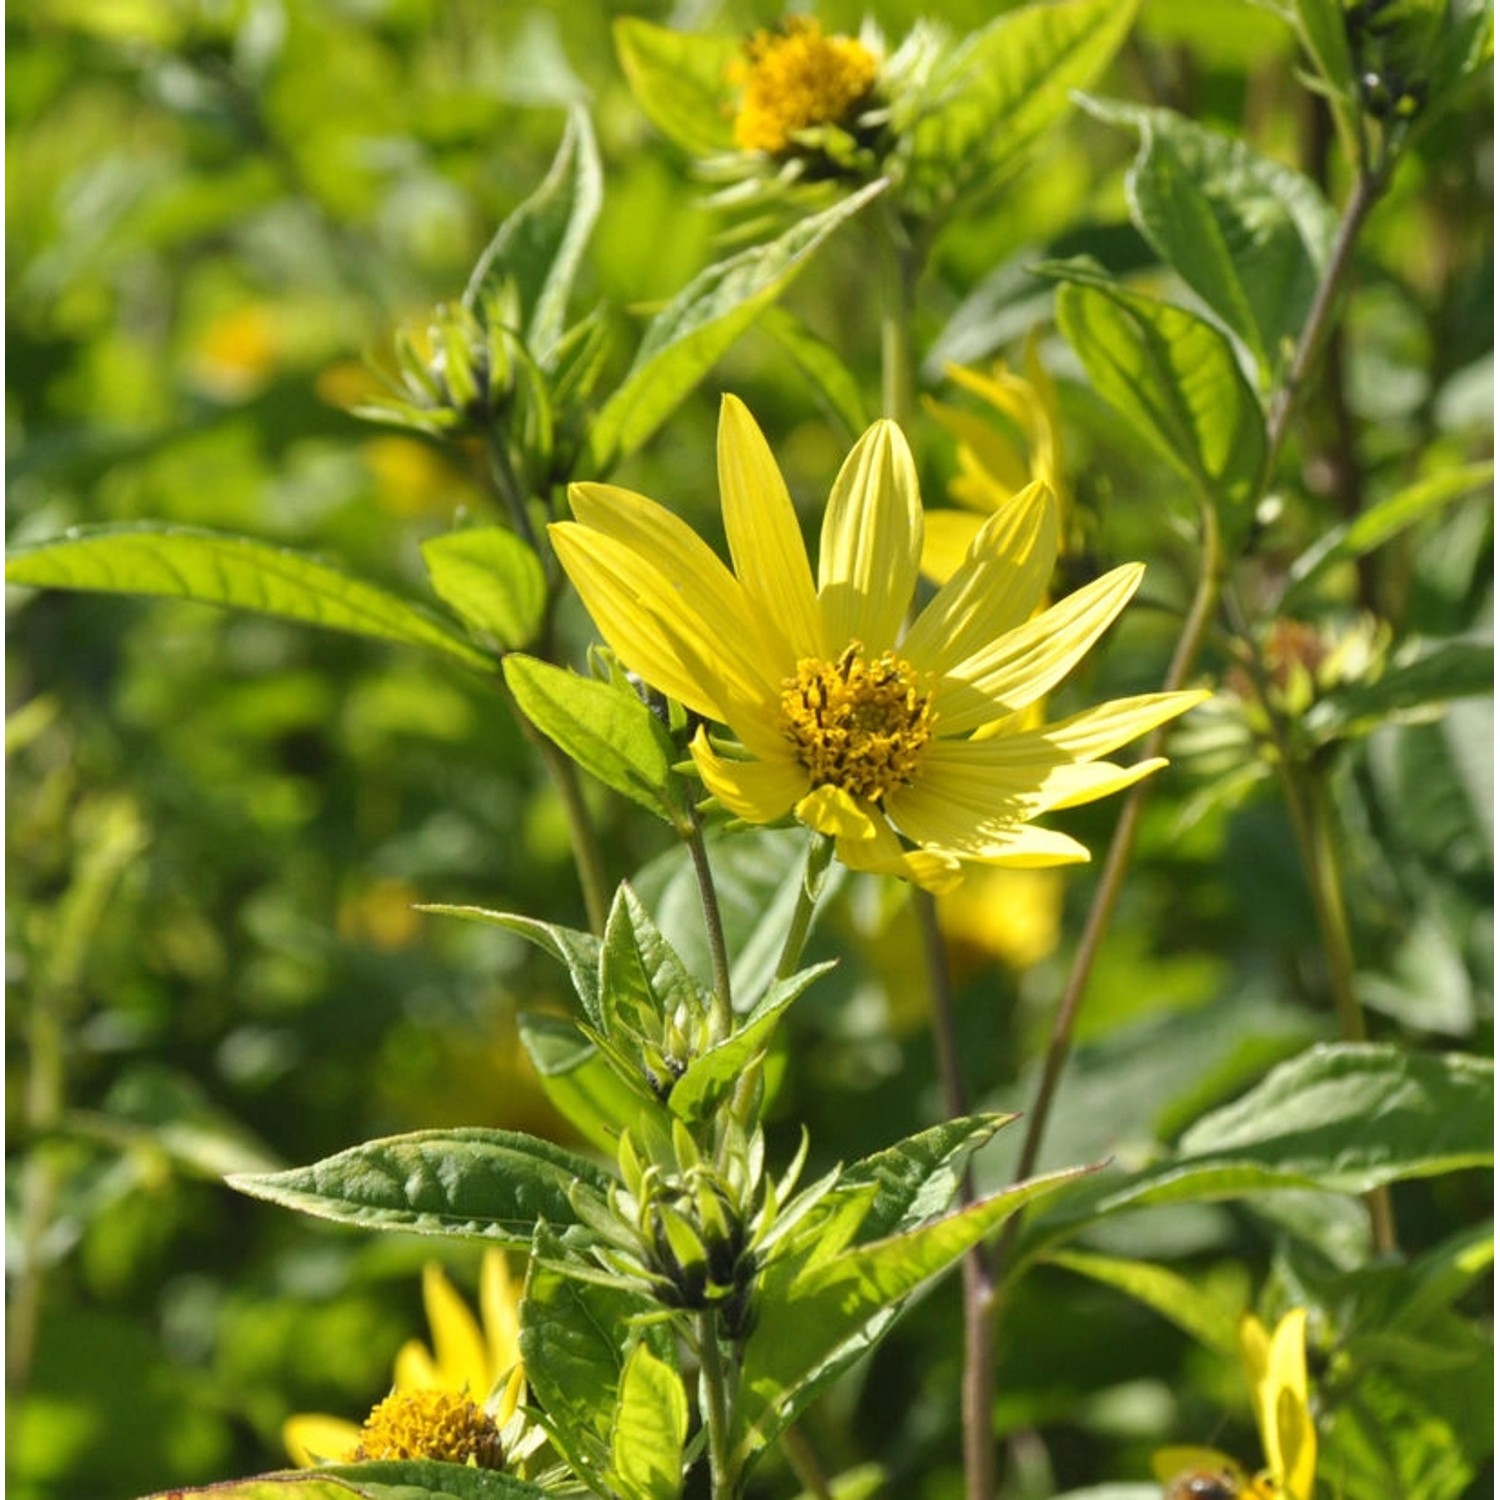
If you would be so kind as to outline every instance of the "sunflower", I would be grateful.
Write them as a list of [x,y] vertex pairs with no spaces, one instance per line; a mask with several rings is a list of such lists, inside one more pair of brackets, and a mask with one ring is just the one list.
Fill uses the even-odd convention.
[[1032,618],[1050,576],[1058,540],[1057,502],[1046,484],[1030,484],[984,522],[954,575],[905,630],[921,556],[923,519],[915,468],[899,427],[878,421],[858,441],[835,481],[824,518],[816,583],[788,491],[764,437],[741,401],[727,395],[720,414],[718,468],[733,573],[685,523],[657,503],[614,485],[575,484],[568,491],[575,519],[549,528],[558,557],[607,642],[629,669],[700,716],[728,727],[735,741],[717,740],[701,727],[689,748],[706,787],[731,813],[752,824],[774,823],[789,814],[835,841],[836,854],[851,869],[896,874],[938,892],[960,881],[963,861],[1030,868],[1087,860],[1087,849],[1062,833],[1033,826],[1034,816],[1119,791],[1165,763],[1157,758],[1126,768],[1096,759],[1201,700],[1201,693],[1158,694],[1118,700],[1050,724],[1023,728],[1018,718],[1070,671],[1133,595],[1142,567],[1123,565]]
[[795,148],[800,134],[820,126],[849,125],[876,85],[879,60],[862,43],[848,36],[826,36],[817,20],[803,16],[791,16],[775,29],[756,32],[744,45],[742,57],[731,70],[731,78],[742,86],[740,101],[734,122],[734,142],[741,150],[780,155]]
[[[423,1299],[433,1344],[432,1350],[415,1338],[399,1349],[394,1365],[392,1394],[376,1406],[363,1426],[326,1414],[303,1414],[291,1416],[283,1426],[283,1442],[299,1467],[377,1457],[426,1457],[484,1461],[498,1447],[498,1432],[514,1414],[524,1392],[524,1375],[520,1361],[518,1297],[503,1252],[490,1248],[482,1261],[480,1293],[482,1327],[437,1264],[429,1263],[423,1272]],[[483,1409],[498,1386],[500,1392],[492,1414]]]

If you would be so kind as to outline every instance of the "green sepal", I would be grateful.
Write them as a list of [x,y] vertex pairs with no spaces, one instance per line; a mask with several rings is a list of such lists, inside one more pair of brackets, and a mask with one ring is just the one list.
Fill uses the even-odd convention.
[[562,1147],[518,1132],[480,1128],[422,1131],[366,1142],[306,1167],[271,1173],[237,1174],[225,1179],[236,1190],[307,1214],[365,1228],[478,1239],[516,1249],[526,1249],[538,1219],[564,1227],[577,1221],[568,1196],[576,1180],[604,1190],[611,1179],[594,1163]]
[[546,603],[547,588],[543,568],[535,552],[513,532],[501,527],[479,527],[452,532],[423,541],[421,549],[435,593],[471,628],[494,636],[504,646],[513,650],[532,642],[540,628]]
[[591,679],[531,657],[513,654],[504,659],[504,677],[523,714],[585,770],[675,827],[682,817],[672,786],[676,751],[667,729],[633,691],[622,682]]
[[145,523],[76,528],[58,539],[19,549],[7,559],[6,581],[30,586],[173,597],[221,607],[249,610],[348,633],[432,649],[486,673],[494,669],[493,659],[470,644],[458,631],[399,596],[310,556],[247,538],[195,528]]

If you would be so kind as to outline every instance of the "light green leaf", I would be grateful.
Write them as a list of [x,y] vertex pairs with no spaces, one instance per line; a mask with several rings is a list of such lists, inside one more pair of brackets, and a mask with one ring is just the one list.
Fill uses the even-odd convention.
[[1490,1271],[1494,1264],[1495,1248],[1493,1223],[1465,1227],[1417,1258],[1403,1277],[1400,1300],[1393,1311],[1387,1327],[1396,1332],[1417,1332],[1438,1313],[1446,1310]]
[[184,1500],[191,1495],[213,1496],[213,1500],[348,1500],[352,1497],[368,1496],[366,1492],[350,1483],[323,1475],[300,1471],[260,1476],[230,1483],[185,1489],[177,1488],[150,1496],[145,1500]]
[[622,683],[586,678],[534,658],[513,654],[504,659],[504,677],[523,714],[577,763],[607,785],[673,824],[681,816],[670,789],[675,751],[667,729],[635,694]]
[[500,527],[482,527],[452,532],[423,542],[422,551],[435,593],[472,628],[494,635],[504,646],[514,649],[530,643],[540,627],[546,600],[546,578],[536,553],[512,532]]
[[734,1460],[744,1463],[774,1439],[823,1386],[885,1333],[900,1304],[923,1284],[956,1264],[963,1254],[1020,1209],[1077,1177],[1078,1169],[1035,1178],[936,1221],[881,1240],[854,1246],[830,1258],[789,1256],[772,1261],[764,1273],[758,1299],[759,1318],[744,1348],[739,1399],[732,1436]]
[[538,1220],[563,1226],[577,1222],[568,1197],[577,1180],[603,1189],[609,1178],[591,1162],[566,1149],[521,1133],[479,1128],[422,1131],[363,1143],[308,1167],[266,1174],[240,1174],[226,1180],[243,1193],[319,1217],[367,1228],[482,1239],[513,1248],[526,1249]]
[[1211,130],[1169,110],[1096,100],[1087,106],[1102,119],[1138,130],[1141,149],[1126,181],[1135,223],[1158,253],[1249,348],[1268,383],[1303,328],[1325,266],[1336,229],[1336,215],[1312,180],[1255,152],[1243,140]]
[[[547,1492],[539,1486],[508,1473],[431,1460],[408,1460],[400,1461],[380,1461],[333,1466],[317,1471],[344,1479],[375,1500],[420,1500],[429,1495],[435,1500],[543,1500]],[[294,1490],[286,1500],[303,1500]]]
[[472,308],[509,278],[515,281],[522,307],[528,310],[527,345],[532,355],[542,366],[563,335],[569,295],[602,203],[602,177],[597,149],[587,111],[577,105],[571,112],[558,154],[541,186],[507,218],[477,262],[463,297],[465,305]]
[[1036,270],[1067,279],[1057,296],[1058,324],[1080,357],[1097,392],[1121,413],[1164,460],[1176,468],[1219,513],[1231,537],[1241,535],[1249,523],[1265,457],[1265,431],[1262,410],[1242,375],[1229,342],[1219,330],[1185,309],[1124,289],[1081,263],[1051,263]]
[[623,1500],[676,1500],[682,1488],[682,1456],[688,1428],[688,1406],[681,1377],[673,1366],[659,1359],[643,1341],[631,1349],[621,1378],[610,1443],[612,1463],[611,1484]]
[[702,157],[733,149],[733,129],[725,108],[730,88],[729,71],[741,48],[733,35],[671,30],[635,17],[621,17],[614,22],[614,34],[622,70],[639,106],[655,126],[690,155]]
[[192,528],[147,524],[77,528],[58,539],[18,550],[7,560],[7,582],[30,586],[175,597],[202,603],[264,613],[343,632],[434,649],[478,670],[493,671],[494,661],[413,603],[306,555],[245,538]]
[[1490,462],[1446,470],[1419,481],[1372,506],[1355,520],[1331,529],[1293,563],[1289,571],[1289,590],[1319,576],[1328,567],[1369,553],[1424,517],[1439,514],[1453,503],[1494,486],[1494,464]]
[[621,1132],[635,1124],[647,1102],[576,1026],[560,1017],[523,1012],[517,1017],[521,1040],[535,1066],[542,1089],[555,1108],[597,1148],[613,1157]]
[[1120,1290],[1153,1309],[1214,1352],[1234,1361],[1238,1358],[1237,1314],[1176,1272],[1152,1263],[1076,1251],[1058,1251],[1048,1257],[1050,1262]]
[[818,335],[802,320],[780,305],[765,308],[755,325],[775,340],[806,380],[829,413],[840,423],[851,442],[863,433],[870,421],[858,380],[835,349]]
[[514,914],[498,912],[476,906],[423,904],[417,910],[493,925],[520,936],[554,957],[566,967],[585,1014],[596,1025],[602,1024],[603,1016],[598,994],[599,939],[589,933]]
[[673,1112],[692,1122],[707,1120],[735,1087],[741,1075],[766,1048],[784,1011],[813,981],[836,966],[831,962],[813,966],[777,982],[731,1035],[694,1059],[673,1086],[668,1101]]
[[1035,4],[1009,11],[962,41],[940,65],[930,87],[935,106],[921,115],[912,129],[912,173],[917,189],[940,207],[951,203],[977,183],[993,182],[1017,164],[1021,153],[1071,107],[1071,91],[1090,86],[1111,60],[1135,22],[1136,0],[1065,0],[1061,3]]
[[1492,693],[1494,684],[1493,645],[1455,641],[1437,646],[1414,659],[1391,668],[1375,681],[1338,689],[1317,702],[1306,715],[1305,728],[1310,737],[1320,742],[1368,731],[1388,719],[1425,710],[1458,698]]
[[887,187],[884,179],[863,188],[823,211],[802,219],[770,243],[752,247],[701,272],[649,325],[635,359],[622,382],[598,414],[590,434],[590,466],[600,474],[642,446],[737,337],[789,285],[825,240]]
[[691,1018],[707,1014],[710,999],[690,975],[628,884],[621,884],[611,905],[601,952],[600,988],[604,1033],[613,1041],[621,1027],[654,1036],[666,1021],[675,1017]]

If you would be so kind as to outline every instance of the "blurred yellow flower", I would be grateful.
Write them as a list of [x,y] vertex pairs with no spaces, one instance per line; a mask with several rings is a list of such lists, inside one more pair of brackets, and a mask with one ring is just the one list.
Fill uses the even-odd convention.
[[575,484],[569,493],[576,520],[549,528],[557,554],[603,635],[627,668],[707,719],[728,725],[739,742],[727,757],[701,728],[689,748],[706,787],[733,815],[755,824],[791,815],[836,841],[836,853],[849,868],[898,875],[938,892],[958,884],[963,862],[1036,868],[1088,859],[1082,844],[1030,821],[1049,809],[1086,803],[1129,785],[1165,763],[1158,759],[1125,768],[1096,759],[1202,700],[1202,693],[1156,694],[1111,702],[1059,722],[1026,728],[1018,717],[1066,676],[1123,608],[1141,579],[1140,564],[1117,568],[1032,619],[1051,574],[1057,546],[1057,506],[1045,484],[1028,485],[983,524],[959,568],[908,629],[903,628],[918,575],[923,519],[914,463],[899,427],[878,421],[860,439],[835,481],[824,519],[816,585],[787,488],[763,435],[744,405],[730,395],[722,403],[718,474],[734,572],[678,517],[645,497],[608,484]]
[[997,961],[1016,971],[1027,968],[1051,954],[1058,946],[1064,885],[1057,871],[981,868],[938,901],[938,922],[958,961],[964,958]]
[[384,435],[366,440],[361,446],[361,456],[375,483],[375,499],[382,511],[405,520],[435,513],[450,516],[463,505],[474,505],[481,499],[473,483],[432,444],[403,435]]
[[1004,420],[1009,432],[984,415],[924,397],[925,408],[957,439],[959,472],[950,483],[949,494],[963,508],[928,511],[922,559],[922,573],[940,584],[953,575],[986,517],[1032,482],[1043,481],[1054,493],[1064,520],[1072,503],[1063,470],[1060,426],[1055,387],[1040,360],[1035,335],[1026,341],[1023,375],[1012,372],[1003,362],[996,363],[989,375],[949,364],[944,371],[953,382],[981,399]]
[[847,125],[871,93],[879,70],[876,58],[863,44],[846,36],[826,36],[816,19],[793,15],[775,29],[758,31],[744,45],[742,58],[732,70],[731,81],[741,84],[742,92],[734,123],[734,143],[742,150],[779,155],[795,146],[797,133],[822,125]]
[[512,1283],[503,1251],[487,1249],[482,1263],[480,1286],[481,1326],[439,1266],[429,1262],[423,1273],[423,1301],[432,1338],[431,1350],[414,1338],[399,1350],[394,1364],[394,1394],[441,1393],[461,1400],[420,1399],[377,1405],[364,1427],[328,1414],[292,1415],[283,1426],[283,1440],[292,1460],[301,1467],[352,1461],[357,1457],[395,1456],[394,1447],[410,1447],[426,1433],[425,1457],[449,1456],[463,1442],[480,1443],[473,1451],[480,1460],[486,1430],[466,1405],[486,1405],[499,1390],[492,1414],[494,1428],[502,1428],[515,1412],[525,1389],[519,1342],[519,1291]]
[[273,319],[267,309],[259,305],[248,305],[214,319],[203,332],[193,352],[192,367],[198,383],[210,394],[223,401],[241,400],[255,393],[275,370],[281,356],[283,342]]

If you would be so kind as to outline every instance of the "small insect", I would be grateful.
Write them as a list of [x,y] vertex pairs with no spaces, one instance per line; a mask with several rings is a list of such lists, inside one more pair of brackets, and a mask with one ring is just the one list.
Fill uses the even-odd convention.
[[1161,1450],[1153,1458],[1153,1469],[1163,1485],[1163,1500],[1272,1500],[1272,1491],[1261,1479],[1253,1478],[1236,1462],[1228,1456],[1209,1448],[1177,1448]]
[[1241,1496],[1252,1493],[1241,1487],[1234,1473],[1226,1469],[1216,1471],[1196,1470],[1185,1472],[1174,1477],[1164,1488],[1164,1500],[1241,1500]]

